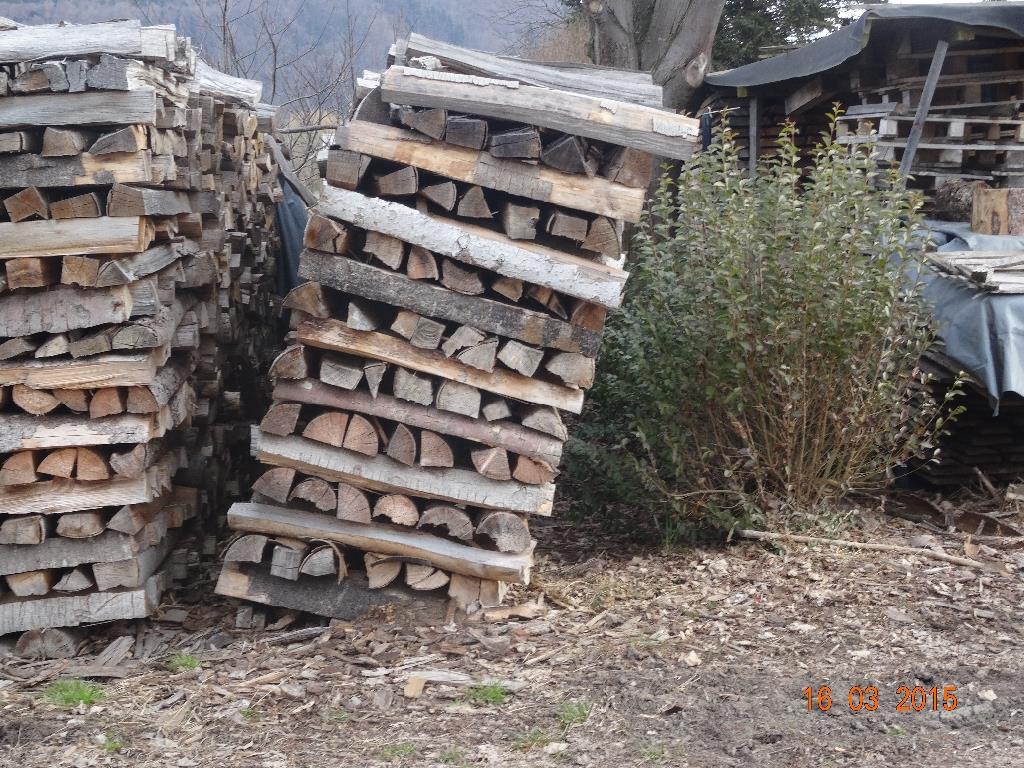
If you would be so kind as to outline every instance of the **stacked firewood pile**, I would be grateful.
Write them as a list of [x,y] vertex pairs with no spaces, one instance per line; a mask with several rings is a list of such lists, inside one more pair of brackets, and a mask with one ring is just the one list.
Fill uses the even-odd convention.
[[218,592],[258,602],[344,617],[395,592],[389,584],[448,594],[461,609],[498,604],[508,583],[527,583],[533,559],[528,516],[552,514],[557,470],[567,432],[563,414],[578,414],[594,375],[606,313],[619,305],[627,275],[621,267],[623,225],[639,221],[655,156],[686,158],[696,146],[697,122],[641,103],[655,88],[644,74],[552,67],[459,49],[415,36],[397,46],[396,60],[357,109],[354,121],[340,127],[326,167],[327,187],[308,224],[298,275],[307,280],[287,297],[295,340],[272,365],[275,402],[254,434],[253,453],[269,467],[253,486],[253,503],[233,505],[228,524],[241,534],[227,549]]
[[[257,84],[226,77],[198,63],[188,40],[169,27],[146,27],[126,21],[80,26],[6,28],[0,34],[0,186],[3,202],[0,244],[0,633],[138,617],[152,613],[171,575],[188,564],[188,552],[172,553],[186,520],[203,514],[210,501],[201,477],[216,461],[219,449],[209,430],[224,382],[218,342],[237,310],[238,279],[248,227],[265,228],[273,196],[272,167],[256,129]],[[229,92],[242,88],[247,104]]]

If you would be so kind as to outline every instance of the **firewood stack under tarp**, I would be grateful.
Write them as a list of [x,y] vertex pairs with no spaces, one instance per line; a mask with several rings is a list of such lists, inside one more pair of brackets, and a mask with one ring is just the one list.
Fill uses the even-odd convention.
[[[239,220],[262,227],[272,193],[256,127],[255,98],[245,109],[228,108],[215,87],[256,86],[199,66],[188,39],[177,36],[174,27],[145,27],[133,20],[78,26],[21,27],[0,32],[0,339],[0,633],[141,617],[152,613],[171,577],[189,564],[189,552],[169,553],[183,542],[182,524],[205,513],[211,498],[195,476],[218,450],[201,425],[221,396],[222,380],[216,340],[235,292],[231,237]],[[247,175],[232,177],[222,162],[233,153]],[[221,121],[234,110],[243,130],[225,131]]]
[[268,467],[253,486],[253,502],[231,507],[228,524],[240,534],[227,550],[217,592],[257,602],[344,618],[402,593],[397,586],[448,595],[463,609],[500,603],[507,585],[528,583],[534,549],[528,518],[551,515],[568,414],[578,414],[594,375],[606,313],[620,304],[627,274],[622,270],[622,226],[639,221],[656,156],[686,158],[696,148],[697,121],[626,99],[651,99],[649,76],[596,69],[561,69],[459,49],[413,35],[398,46],[405,51],[360,105],[353,120],[339,128],[326,166],[326,189],[307,226],[298,276],[306,280],[286,298],[295,338],[272,366],[275,402],[254,432],[253,452]]

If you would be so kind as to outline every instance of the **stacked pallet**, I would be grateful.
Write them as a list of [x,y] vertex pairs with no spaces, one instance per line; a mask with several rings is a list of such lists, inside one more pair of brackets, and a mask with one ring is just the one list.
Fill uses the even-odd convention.
[[[1024,96],[1024,50],[1017,41],[979,35],[951,43],[945,56],[916,151],[911,172],[919,184],[934,190],[949,178],[987,181],[1002,185],[1017,186],[1024,171],[1024,120],[1019,110]],[[840,122],[840,141],[848,144],[867,141],[874,130],[880,157],[898,164],[906,149],[917,108],[926,89],[928,69],[934,54],[932,47],[916,48],[911,34],[886,49],[885,68],[863,68],[851,74],[851,89],[859,95],[862,104],[851,107]]]
[[460,608],[498,604],[508,583],[527,583],[533,559],[529,515],[551,515],[560,456],[567,436],[564,414],[579,413],[594,375],[606,313],[619,305],[627,275],[621,268],[623,224],[639,221],[655,155],[684,158],[694,151],[697,121],[640,104],[590,94],[615,92],[613,75],[602,70],[566,71],[445,46],[442,54],[417,57],[391,67],[360,105],[353,121],[340,127],[327,164],[326,189],[308,224],[298,274],[307,281],[288,294],[295,340],[272,365],[275,401],[254,433],[254,454],[269,467],[253,486],[253,502],[231,507],[228,524],[240,534],[227,550],[218,592],[252,601],[343,617],[377,599],[375,590],[398,583],[423,592],[445,591]]
[[209,499],[178,473],[194,468],[200,452],[188,436],[204,402],[218,399],[220,378],[204,344],[204,333],[216,333],[220,318],[218,286],[231,287],[222,260],[230,255],[225,226],[238,212],[226,213],[218,169],[222,151],[213,122],[217,104],[197,105],[203,86],[189,41],[176,35],[173,27],[147,27],[128,21],[81,26],[29,27],[0,31],[0,188],[4,207],[0,224],[0,574],[0,633],[145,616],[153,611],[173,569],[167,563],[185,522],[205,509]]

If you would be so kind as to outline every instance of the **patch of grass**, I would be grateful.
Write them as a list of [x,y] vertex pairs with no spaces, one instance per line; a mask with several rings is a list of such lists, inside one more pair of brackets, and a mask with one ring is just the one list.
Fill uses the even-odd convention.
[[331,719],[337,722],[346,722],[350,719],[350,715],[347,711],[343,710],[338,710],[331,715]]
[[902,736],[906,735],[907,731],[901,726],[897,725],[885,731],[886,735],[894,737]]
[[641,750],[640,754],[642,759],[647,762],[661,762],[667,757],[664,745],[653,743],[644,746]]
[[468,699],[474,703],[481,704],[486,704],[498,706],[503,705],[507,701],[509,694],[507,690],[500,684],[495,683],[474,685],[470,688],[467,695]]
[[415,753],[416,749],[415,745],[409,742],[402,742],[400,743],[386,746],[381,751],[381,755],[385,758],[398,758],[410,756]]
[[199,668],[201,663],[199,658],[196,655],[180,652],[173,655],[167,662],[167,666],[170,671],[175,673],[187,670],[193,670]]
[[565,701],[560,706],[558,712],[558,717],[563,730],[567,730],[573,726],[584,723],[589,718],[592,708],[592,704],[586,701]]
[[103,735],[101,744],[102,748],[108,753],[119,753],[124,748],[124,744],[120,741],[113,737],[109,733]]
[[522,732],[516,735],[513,741],[514,748],[518,750],[528,750],[536,748],[541,748],[550,744],[553,740],[549,734],[540,728],[534,728],[527,731]]
[[247,707],[240,710],[239,709],[239,713],[245,720],[250,721],[254,721],[259,719],[260,715],[256,709],[252,707]]
[[50,703],[67,708],[73,708],[81,704],[90,706],[105,699],[106,695],[101,686],[81,680],[65,680],[52,683],[44,690],[44,696]]
[[464,758],[462,751],[456,748],[450,748],[441,753],[438,758],[438,761],[443,764],[458,764],[462,762]]

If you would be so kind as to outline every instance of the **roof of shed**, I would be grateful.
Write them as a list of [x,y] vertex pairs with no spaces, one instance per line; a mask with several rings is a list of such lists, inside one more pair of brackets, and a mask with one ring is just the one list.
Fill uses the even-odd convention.
[[712,86],[753,87],[817,74],[832,69],[859,54],[867,45],[871,32],[880,25],[893,20],[922,19],[946,21],[964,25],[1004,29],[1024,38],[1024,3],[1007,3],[895,5],[886,5],[868,10],[857,20],[831,34],[795,50],[738,68],[709,74],[705,81]]

